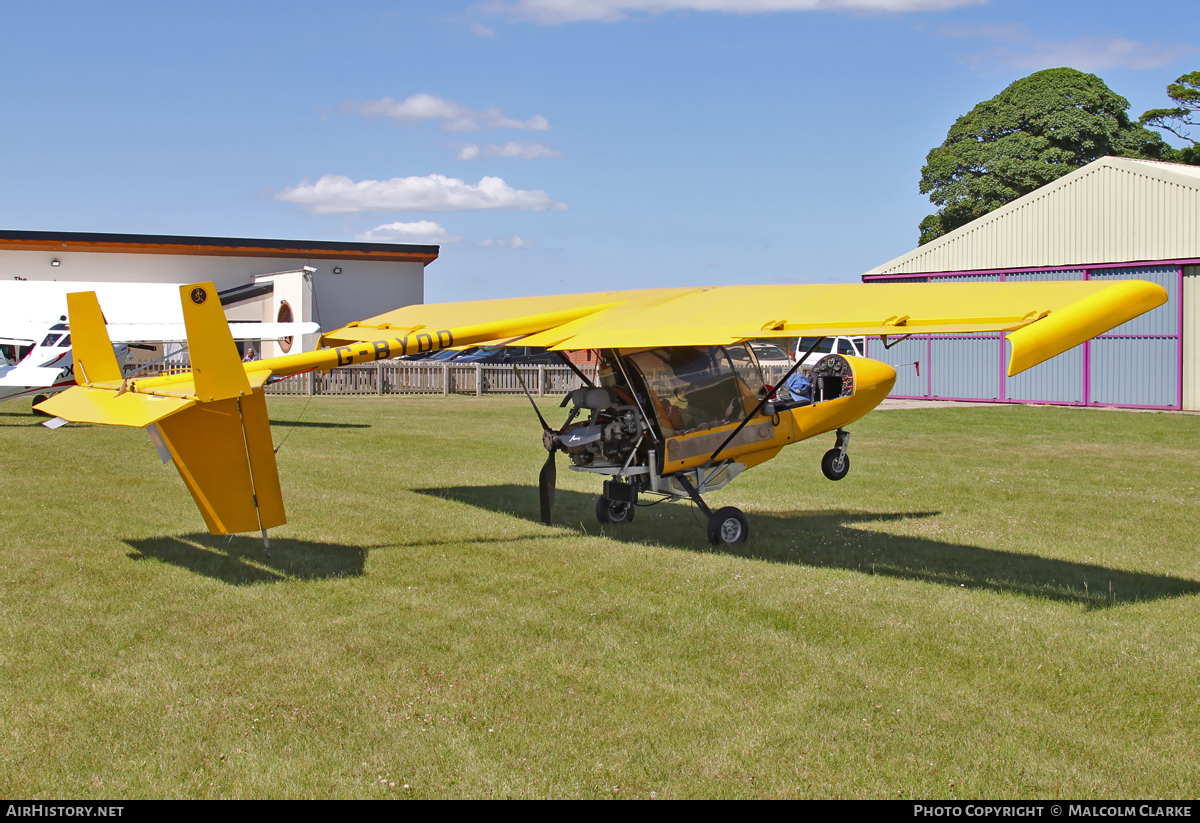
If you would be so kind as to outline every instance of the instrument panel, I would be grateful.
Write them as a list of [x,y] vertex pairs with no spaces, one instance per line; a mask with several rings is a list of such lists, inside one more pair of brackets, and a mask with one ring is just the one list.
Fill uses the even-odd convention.
[[854,390],[854,375],[852,367],[845,357],[837,354],[831,354],[822,358],[812,369],[810,378],[813,388],[813,402],[816,403],[851,396]]

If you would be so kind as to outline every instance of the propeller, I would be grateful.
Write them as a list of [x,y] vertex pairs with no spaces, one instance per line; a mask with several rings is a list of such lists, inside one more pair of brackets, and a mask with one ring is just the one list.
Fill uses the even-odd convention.
[[513,369],[535,412],[543,429],[543,444],[548,452],[548,456],[539,474],[539,496],[541,519],[544,524],[552,526],[556,486],[556,461],[555,454],[559,447],[556,433],[546,422],[531,395],[515,363]]
[[[557,444],[548,446],[548,456],[539,474],[539,497],[541,517],[543,523],[547,525],[553,525],[553,513],[555,501],[556,483],[556,456]],[[544,441],[550,441],[553,435],[547,431],[544,435]]]

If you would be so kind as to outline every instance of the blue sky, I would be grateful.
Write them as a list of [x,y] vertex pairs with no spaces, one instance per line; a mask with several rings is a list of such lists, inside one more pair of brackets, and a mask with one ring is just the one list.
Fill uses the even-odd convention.
[[427,301],[664,285],[845,281],[916,246],[917,222],[933,209],[917,189],[921,164],[958,116],[1032,70],[1065,65],[1096,73],[1132,103],[1131,114],[1166,105],[1165,84],[1200,67],[1195,2],[1124,3],[999,0],[500,0],[488,2],[5,4],[2,15],[3,174],[0,178],[0,228],[321,239],[382,239],[442,243],[441,258],[426,269]]

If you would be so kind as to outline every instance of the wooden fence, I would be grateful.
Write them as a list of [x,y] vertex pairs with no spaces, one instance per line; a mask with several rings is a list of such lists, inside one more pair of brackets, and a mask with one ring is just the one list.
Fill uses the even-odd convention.
[[[503,394],[524,393],[512,366],[485,364],[450,364],[401,361],[378,361],[336,368],[325,374],[314,372],[293,376],[270,384],[266,388],[267,393],[282,395],[355,395],[416,394],[448,396],[452,394]],[[583,384],[567,366],[543,365],[525,365],[517,367],[530,393],[540,396],[565,393]],[[580,370],[592,380],[596,377],[596,366],[584,367]]]
[[[524,392],[511,365],[432,363],[418,361],[384,360],[335,368],[325,374],[318,371],[296,375],[268,384],[265,390],[268,394],[300,396],[323,395],[375,395],[398,394],[448,395],[519,394]],[[563,394],[583,385],[578,377],[567,366],[547,365],[526,365],[517,367],[530,393],[540,396]],[[141,376],[188,369],[186,364],[156,365],[140,371]],[[763,366],[763,378],[774,385],[786,371],[785,366]],[[585,365],[578,368],[593,382],[596,378],[597,366]]]

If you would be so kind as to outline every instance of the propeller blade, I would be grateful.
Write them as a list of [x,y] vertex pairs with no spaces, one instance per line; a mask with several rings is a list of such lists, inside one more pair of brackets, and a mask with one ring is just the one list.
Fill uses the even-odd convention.
[[556,486],[556,462],[555,453],[551,450],[539,475],[539,493],[542,522],[547,525],[553,525],[553,514]]

